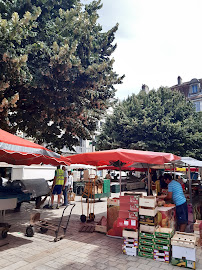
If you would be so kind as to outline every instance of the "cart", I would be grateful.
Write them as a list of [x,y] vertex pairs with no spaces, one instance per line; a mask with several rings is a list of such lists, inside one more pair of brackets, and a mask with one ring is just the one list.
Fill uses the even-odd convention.
[[[56,242],[63,239],[66,233],[67,228],[69,223],[72,211],[75,206],[75,204],[68,204],[64,209],[62,215],[60,219],[59,224],[53,224],[52,222],[45,220],[41,220],[40,217],[40,213],[35,213],[35,214],[31,216],[30,224],[26,229],[26,236],[29,237],[33,237],[34,235],[34,228],[39,228],[42,234],[43,233],[47,233],[49,230],[55,232],[55,235],[54,242]],[[64,215],[65,212],[68,206],[71,206],[71,209],[66,222],[66,226],[63,226],[62,223]],[[59,232],[62,231],[62,233]]]
[[[80,217],[81,222],[83,222],[83,223],[87,221],[94,221],[95,217],[94,210],[95,198],[94,193],[95,195],[95,182],[97,178],[97,177],[93,178],[89,178],[89,182],[88,180],[85,185],[84,191],[81,196],[81,202],[82,214]],[[84,215],[83,202],[82,198],[86,198],[87,206],[87,215]]]

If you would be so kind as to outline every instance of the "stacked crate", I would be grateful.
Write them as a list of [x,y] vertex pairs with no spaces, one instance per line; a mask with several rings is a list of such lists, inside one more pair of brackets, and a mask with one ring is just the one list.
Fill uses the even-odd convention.
[[171,240],[172,250],[172,258],[171,263],[176,266],[181,266],[189,268],[195,269],[196,265],[196,248],[197,240],[195,235],[193,234],[188,233],[176,232],[174,236],[173,236]]
[[154,252],[154,236],[158,221],[157,216],[157,206],[156,197],[154,196],[146,196],[148,197],[143,197],[139,199],[139,220],[140,226],[139,231],[140,229],[139,238],[139,248],[138,255],[143,257],[152,258],[153,260]]
[[155,232],[154,243],[154,260],[169,263],[171,255],[171,237],[173,236],[173,232],[174,233],[172,228],[164,228],[158,227]]
[[108,179],[104,179],[103,182],[103,193],[110,193],[110,180]]
[[124,254],[132,256],[137,256],[138,244],[138,231],[133,230],[129,230],[125,229],[123,231],[124,245],[123,243],[122,248],[123,254]]
[[139,201],[139,195],[133,195],[127,194],[129,195],[121,196],[119,197],[120,201],[120,206],[119,217],[117,221],[118,226],[123,228],[124,230],[123,231],[124,243],[122,247],[122,249],[123,253],[128,255],[135,256],[137,255],[138,241],[138,221]]
[[121,196],[119,197],[120,201],[120,208],[118,222],[117,220],[118,226],[128,229],[137,230],[138,228],[138,216],[139,206],[139,195],[124,195],[126,196]]
[[154,242],[154,233],[139,232],[139,246],[138,255],[144,257],[150,258],[153,259]]

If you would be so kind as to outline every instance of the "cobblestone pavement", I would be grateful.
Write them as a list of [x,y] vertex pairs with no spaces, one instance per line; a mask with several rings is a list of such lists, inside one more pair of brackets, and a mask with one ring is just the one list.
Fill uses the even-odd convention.
[[[15,213],[13,212],[7,213],[5,221],[12,225],[7,238],[0,240],[0,269],[7,270],[12,270],[16,269],[25,270],[65,270],[80,269],[84,270],[99,269],[107,269],[112,270],[119,269],[123,270],[144,269],[149,270],[162,269],[179,269],[169,264],[167,264],[140,257],[134,257],[123,255],[121,252],[122,239],[112,238],[100,233],[86,233],[78,232],[81,225],[80,220],[81,208],[80,197],[76,197],[76,206],[73,211],[65,238],[58,242],[54,242],[54,234],[49,233],[49,231],[45,234],[41,234],[36,230],[34,237],[28,237],[24,236],[26,227],[29,223],[30,213],[41,212],[41,219],[45,218],[57,224],[64,208],[50,210],[48,209],[34,209],[34,203],[24,203],[21,208],[21,212]],[[100,202],[95,202],[95,216],[97,221],[103,216],[106,216],[107,204],[105,198]],[[197,250],[197,269],[202,269],[202,251],[199,247]],[[69,209],[67,209],[64,217],[68,217]],[[84,201],[84,210],[86,211],[86,204]]]

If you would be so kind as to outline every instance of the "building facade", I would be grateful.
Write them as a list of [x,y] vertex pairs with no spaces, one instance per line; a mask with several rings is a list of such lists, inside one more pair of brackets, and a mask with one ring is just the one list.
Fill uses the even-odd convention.
[[179,75],[177,79],[177,84],[171,87],[170,86],[171,90],[175,90],[179,91],[184,94],[187,98],[193,102],[195,106],[197,112],[202,111],[202,79],[197,79],[195,78],[187,82],[182,82],[182,79]]

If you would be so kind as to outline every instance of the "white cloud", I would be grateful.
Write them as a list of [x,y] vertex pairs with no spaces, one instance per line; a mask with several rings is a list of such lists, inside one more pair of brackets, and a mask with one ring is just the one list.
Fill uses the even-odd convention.
[[105,31],[110,30],[118,21],[119,27],[116,36],[117,49],[114,54],[115,62],[114,68],[117,73],[126,75],[122,85],[118,86],[117,97],[123,98],[132,93],[138,93],[141,88],[142,84],[147,84],[150,89],[159,87],[162,85],[167,86],[171,86],[177,83],[177,76],[180,75],[184,81],[188,81],[195,77],[202,78],[202,73],[200,68],[202,56],[202,41],[201,34],[202,18],[201,14],[202,8],[202,0],[163,0],[102,0],[103,6],[99,13],[100,17],[99,21]]

